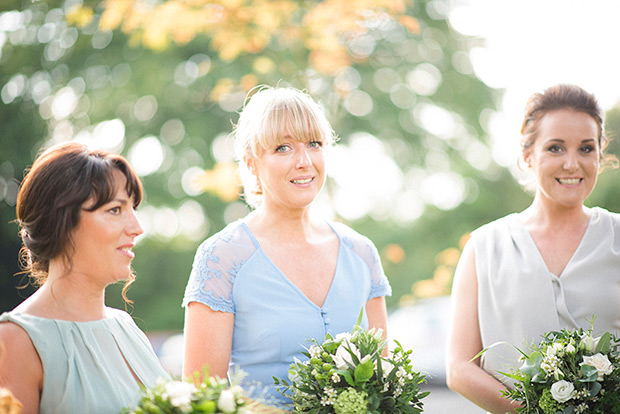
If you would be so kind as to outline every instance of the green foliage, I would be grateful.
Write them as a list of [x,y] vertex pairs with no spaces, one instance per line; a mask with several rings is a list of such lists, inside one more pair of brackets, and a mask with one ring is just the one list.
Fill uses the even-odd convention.
[[248,400],[244,398],[243,389],[237,385],[230,386],[227,380],[205,376],[206,379],[197,386],[189,382],[175,381],[159,381],[153,388],[145,389],[138,404],[133,407],[125,407],[120,414],[180,414],[189,413],[198,414],[227,413],[234,414],[260,411],[247,411]]
[[423,404],[420,400],[429,394],[421,391],[419,386],[424,380],[424,375],[414,371],[409,357],[411,350],[405,351],[398,342],[388,358],[383,356],[387,344],[382,338],[381,330],[364,330],[357,325],[352,332],[333,337],[329,333],[322,344],[313,339],[305,355],[309,361],[297,361],[290,366],[289,375],[290,381],[274,377],[275,385],[281,385],[281,393],[291,398],[294,404],[294,412],[304,412],[317,414],[366,413],[372,414],[421,413]]
[[[457,245],[462,235],[489,221],[526,207],[530,200],[508,172],[490,160],[484,118],[495,110],[502,92],[489,88],[474,75],[467,52],[480,41],[463,37],[451,29],[438,3],[425,0],[410,2],[406,14],[415,18],[421,28],[417,35],[392,22],[373,26],[360,38],[345,39],[351,64],[334,75],[324,75],[306,66],[309,51],[279,43],[267,44],[261,53],[241,53],[233,60],[223,60],[206,37],[197,36],[184,45],[172,45],[157,52],[141,47],[130,32],[99,30],[98,24],[103,8],[98,0],[83,2],[94,11],[92,23],[77,27],[66,22],[73,0],[8,0],[3,2],[1,13],[17,24],[0,27],[0,73],[2,144],[0,155],[0,312],[13,308],[33,290],[16,291],[17,255],[20,245],[15,220],[15,194],[24,172],[44,145],[75,138],[118,152],[131,158],[144,138],[155,137],[163,157],[158,168],[142,175],[147,196],[139,210],[148,232],[136,249],[135,269],[138,278],[128,294],[134,301],[133,314],[146,330],[180,330],[184,321],[181,300],[195,251],[200,241],[247,211],[241,200],[224,200],[216,192],[186,192],[183,177],[189,169],[212,170],[219,164],[230,162],[223,136],[229,133],[247,90],[257,84],[288,85],[307,90],[324,106],[344,148],[350,145],[356,132],[364,132],[375,138],[403,177],[402,190],[411,188],[425,210],[418,220],[403,222],[392,214],[393,200],[379,200],[361,216],[348,219],[336,209],[334,215],[372,239],[382,253],[386,245],[397,244],[405,253],[403,260],[395,262],[382,255],[383,265],[394,290],[387,306],[396,307],[401,297],[409,293],[414,282],[432,277],[436,253]],[[422,180],[435,173],[453,173],[465,182],[465,197],[459,205],[445,211],[420,197]],[[589,203],[620,211],[620,194],[617,190],[618,171],[604,172]],[[442,136],[422,125],[420,113],[425,108],[444,110],[455,122],[455,132]],[[96,134],[111,120],[122,122],[122,137]],[[620,109],[609,112],[606,128],[618,137],[620,129]],[[355,115],[349,106],[367,96],[373,105],[368,113]],[[119,286],[109,287],[107,304],[123,308]],[[325,190],[327,200],[333,200],[342,189],[335,180],[329,180]],[[187,219],[186,207],[199,205],[201,220]],[[612,141],[608,150],[620,154],[618,141]],[[437,88],[415,79],[421,73],[423,79],[432,79]],[[62,107],[61,101],[72,93],[75,100]],[[473,147],[488,157],[471,157]],[[258,71],[260,62],[273,63]],[[376,167],[369,161],[367,170]]]
[[526,414],[586,413],[593,414],[601,414],[620,412],[620,340],[607,331],[597,338],[593,337],[593,327],[589,329],[564,330],[544,334],[544,340],[533,348],[529,354],[524,353],[523,365],[508,376],[516,381],[514,388],[505,392],[505,396],[523,405],[515,411]]

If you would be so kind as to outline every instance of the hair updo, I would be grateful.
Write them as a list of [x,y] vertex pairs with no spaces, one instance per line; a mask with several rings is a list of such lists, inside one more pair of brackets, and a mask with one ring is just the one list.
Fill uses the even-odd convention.
[[560,84],[547,88],[542,92],[531,95],[526,104],[525,114],[521,129],[522,138],[521,141],[521,148],[524,153],[528,152],[535,142],[538,136],[538,131],[541,120],[545,115],[555,110],[568,109],[590,115],[597,124],[598,132],[599,154],[599,161],[604,162],[605,159],[604,150],[607,146],[608,140],[604,134],[603,119],[603,112],[594,95],[575,85],[564,84]]
[[114,185],[113,172],[120,171],[126,178],[126,190],[136,208],[142,200],[143,189],[139,178],[126,159],[118,155],[99,150],[90,150],[83,144],[71,142],[51,147],[39,155],[23,179],[18,193],[16,207],[17,219],[23,244],[20,254],[21,267],[32,277],[37,286],[42,285],[48,277],[49,261],[63,255],[70,264],[73,247],[71,236],[78,224],[83,204],[91,198],[94,202],[87,211],[93,211],[114,198],[116,189]]

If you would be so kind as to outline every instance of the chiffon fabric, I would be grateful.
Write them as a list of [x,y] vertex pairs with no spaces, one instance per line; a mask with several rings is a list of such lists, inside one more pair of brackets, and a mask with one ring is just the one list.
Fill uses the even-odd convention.
[[[268,404],[280,407],[290,401],[277,391],[272,377],[287,378],[289,365],[296,359],[303,360],[308,359],[301,354],[309,344],[308,340],[312,338],[322,341],[327,333],[335,334],[352,331],[361,310],[370,299],[391,294],[391,288],[382,268],[376,248],[370,240],[340,223],[329,224],[340,240],[336,270],[324,304],[320,307],[311,301],[281,272],[265,253],[246,223],[239,219],[208,239],[198,248],[182,306],[194,301],[202,303],[217,311],[234,313],[233,338],[229,369],[229,375],[240,369],[247,374],[241,385],[254,392]],[[362,326],[367,327],[367,318],[364,313]]]
[[523,213],[512,214],[481,227],[472,233],[478,282],[478,315],[483,348],[491,348],[483,355],[482,368],[511,386],[512,382],[498,372],[507,372],[520,366],[518,359],[520,355],[513,346],[525,351],[530,345],[541,341],[543,333],[563,329],[589,328],[593,315],[595,333],[609,331],[620,334],[620,215],[596,207],[590,209],[590,221],[578,247],[560,276],[549,271],[531,236],[523,225]]
[[40,400],[40,414],[66,414],[77,413],[118,414],[122,408],[137,404],[140,398],[141,388],[134,375],[140,383],[148,387],[154,386],[158,378],[170,379],[160,364],[145,334],[138,328],[129,314],[118,309],[106,308],[107,318],[100,320],[84,322],[77,322],[44,318],[15,312],[3,313],[0,317],[0,322],[13,322],[22,327],[29,335],[40,357],[43,368],[43,389]]

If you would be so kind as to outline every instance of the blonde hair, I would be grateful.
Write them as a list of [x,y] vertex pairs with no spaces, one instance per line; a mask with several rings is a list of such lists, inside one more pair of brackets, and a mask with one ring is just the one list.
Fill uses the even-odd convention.
[[337,138],[321,107],[307,94],[294,88],[261,86],[256,88],[257,92],[253,94],[251,90],[237,122],[231,134],[235,142],[235,153],[237,158],[239,171],[244,189],[244,196],[247,203],[255,209],[262,201],[262,192],[259,180],[249,171],[245,162],[245,158],[256,158],[264,150],[283,141],[286,135],[290,135],[303,142],[320,141],[328,145],[334,143]]

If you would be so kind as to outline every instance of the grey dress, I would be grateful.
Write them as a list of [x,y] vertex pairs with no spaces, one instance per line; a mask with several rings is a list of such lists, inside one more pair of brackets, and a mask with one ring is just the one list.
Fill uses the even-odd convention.
[[620,334],[620,215],[595,207],[590,210],[591,218],[583,237],[576,251],[559,277],[549,271],[529,232],[523,226],[522,213],[509,215],[481,227],[472,233],[478,282],[478,309],[480,330],[483,348],[502,342],[485,353],[482,362],[483,369],[502,380],[507,381],[498,372],[507,372],[519,366],[518,353],[511,345],[516,346],[525,351],[530,344],[540,342],[543,333],[564,328],[573,329],[580,327],[588,328],[590,318],[595,317],[594,332],[610,331]]

